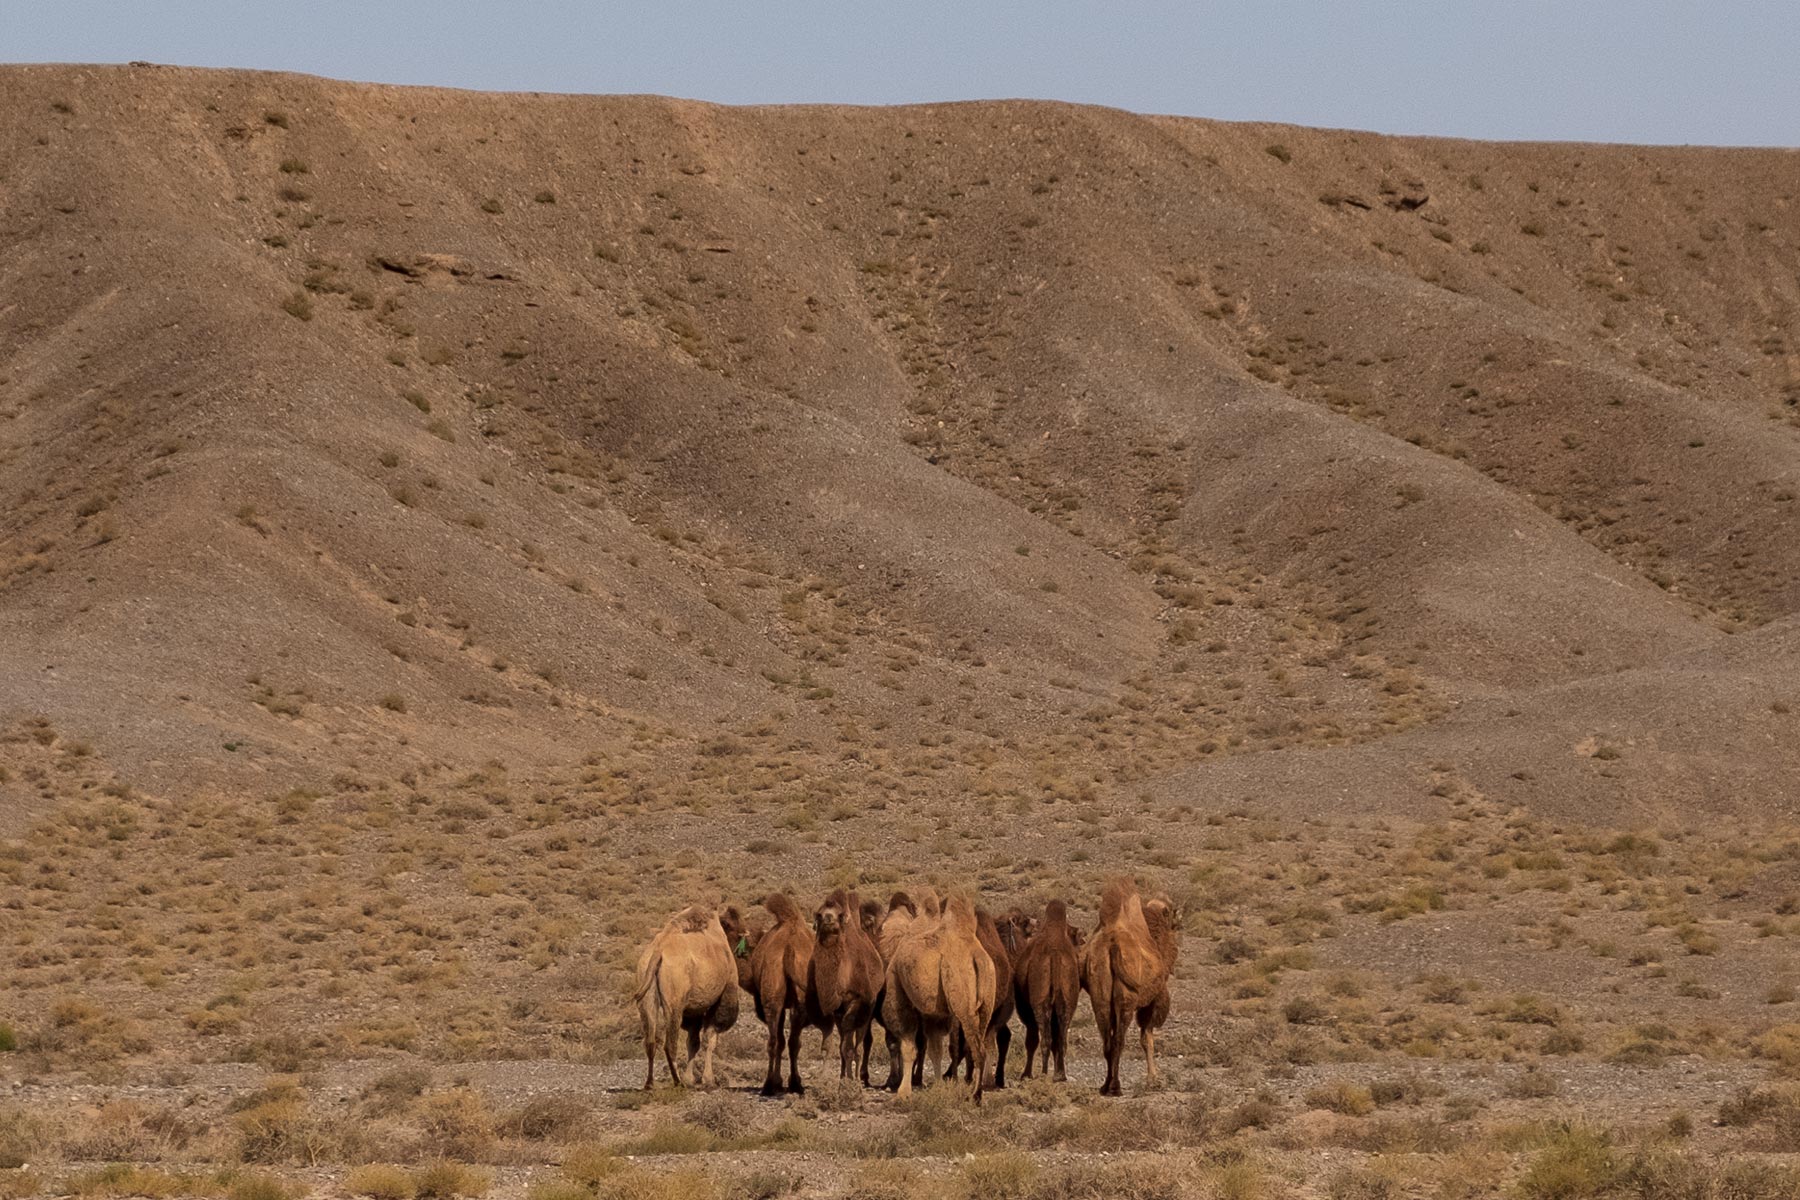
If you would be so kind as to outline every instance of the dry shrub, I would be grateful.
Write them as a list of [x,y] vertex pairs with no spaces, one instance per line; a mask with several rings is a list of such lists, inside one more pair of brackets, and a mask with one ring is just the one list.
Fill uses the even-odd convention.
[[1028,1157],[1015,1151],[979,1156],[965,1161],[961,1170],[960,1185],[970,1200],[1023,1200],[1032,1195],[1039,1173],[1038,1166]]
[[1032,1131],[1033,1144],[1044,1148],[1060,1146],[1074,1149],[1115,1151],[1155,1149],[1169,1139],[1164,1119],[1153,1109],[1109,1104],[1098,1105],[1060,1114],[1038,1124]]
[[14,1170],[42,1157],[43,1148],[51,1141],[51,1128],[46,1120],[21,1106],[13,1104],[0,1104],[0,1170]]
[[1789,1200],[1800,1193],[1800,1172],[1785,1166],[1762,1162],[1741,1161],[1720,1164],[1713,1160],[1667,1152],[1640,1152],[1618,1169],[1611,1183],[1615,1194],[1645,1200]]
[[731,1140],[745,1137],[754,1126],[756,1117],[755,1104],[745,1095],[720,1091],[701,1095],[689,1104],[682,1116],[686,1122],[723,1140]]
[[313,1166],[331,1162],[355,1161],[365,1157],[366,1135],[361,1125],[348,1118],[333,1118],[311,1113],[298,1089],[289,1085],[247,1097],[251,1103],[237,1111],[233,1119],[239,1160],[246,1163]]
[[354,1195],[370,1197],[374,1200],[412,1200],[416,1190],[412,1177],[406,1170],[398,1166],[385,1164],[369,1164],[352,1170],[343,1182],[344,1189]]
[[65,1156],[78,1160],[155,1162],[168,1158],[189,1145],[202,1128],[173,1109],[121,1099],[102,1106],[88,1118],[64,1144]]
[[710,1173],[700,1169],[686,1168],[660,1173],[633,1167],[612,1175],[596,1189],[596,1200],[726,1200],[726,1191],[720,1180]]
[[413,1174],[414,1194],[421,1200],[453,1200],[458,1197],[474,1197],[484,1195],[491,1185],[491,1177],[485,1172],[464,1164],[441,1159],[424,1167]]
[[620,1156],[610,1149],[590,1143],[577,1146],[571,1149],[561,1165],[561,1173],[567,1180],[589,1189],[597,1188],[601,1182],[622,1170],[626,1164]]
[[844,1200],[919,1200],[925,1193],[923,1180],[917,1168],[903,1161],[884,1160],[863,1164],[854,1171],[840,1194]]
[[229,1176],[226,1193],[227,1200],[297,1200],[308,1192],[305,1184],[258,1172],[237,1172]]
[[1326,1183],[1325,1193],[1329,1200],[1394,1200],[1402,1194],[1401,1188],[1394,1179],[1378,1171],[1365,1167],[1349,1167],[1336,1172]]
[[1565,1126],[1551,1132],[1547,1142],[1532,1160],[1518,1182],[1518,1193],[1526,1200],[1575,1200],[1601,1195],[1612,1183],[1619,1172],[1609,1139],[1603,1132],[1582,1126]]
[[363,1091],[364,1110],[367,1115],[376,1117],[389,1115],[409,1109],[431,1084],[431,1071],[422,1067],[404,1067],[387,1072],[373,1080]]
[[[1191,1164],[1136,1159],[1103,1163],[1077,1162],[1043,1172],[1027,1194],[1030,1200],[1190,1200],[1197,1194],[1194,1187],[1195,1167]],[[1240,1193],[1237,1200],[1250,1200],[1250,1194]],[[1224,1193],[1215,1177],[1215,1190]]]
[[221,1190],[215,1181],[123,1163],[113,1163],[105,1166],[77,1173],[62,1180],[56,1189],[59,1193],[85,1197],[142,1197],[151,1200],[190,1195],[215,1195]]
[[571,1097],[547,1096],[534,1099],[505,1117],[498,1126],[504,1135],[532,1140],[566,1140],[580,1128],[589,1114],[588,1106]]
[[495,1147],[495,1121],[480,1093],[469,1087],[458,1087],[427,1095],[418,1105],[416,1118],[421,1132],[420,1151],[424,1157],[481,1162],[491,1160]]
[[1325,1109],[1345,1115],[1359,1117],[1372,1113],[1376,1106],[1370,1088],[1342,1079],[1333,1079],[1307,1092],[1305,1098],[1307,1103],[1314,1108]]

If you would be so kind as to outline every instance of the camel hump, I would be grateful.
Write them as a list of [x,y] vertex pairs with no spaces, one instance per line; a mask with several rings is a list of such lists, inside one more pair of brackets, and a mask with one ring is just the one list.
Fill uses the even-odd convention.
[[778,926],[802,920],[801,914],[795,902],[784,892],[771,893],[761,904],[775,919]]
[[704,906],[696,905],[682,910],[672,922],[681,933],[697,933],[706,931],[716,920],[713,910]]
[[1066,904],[1060,899],[1052,899],[1045,906],[1044,924],[1048,926],[1067,925],[1067,911]]
[[896,891],[889,899],[887,906],[888,911],[904,910],[914,917],[918,915],[918,907],[914,900],[904,891]]
[[927,889],[923,894],[919,904],[919,911],[928,918],[936,918],[942,914],[942,906],[939,895],[933,890]]
[[1102,928],[1111,928],[1128,921],[1142,921],[1142,908],[1135,882],[1128,878],[1120,878],[1109,882],[1103,890],[1100,911],[1100,923]]
[[979,926],[973,901],[966,892],[958,891],[949,898],[944,909],[947,922],[956,932],[970,936],[976,936]]

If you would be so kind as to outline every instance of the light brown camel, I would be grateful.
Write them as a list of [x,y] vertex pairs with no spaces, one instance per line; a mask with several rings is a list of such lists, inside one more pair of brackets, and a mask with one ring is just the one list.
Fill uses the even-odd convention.
[[1042,1037],[1044,1048],[1043,1072],[1048,1072],[1054,1055],[1056,1082],[1066,1081],[1065,1061],[1067,1032],[1080,999],[1081,969],[1073,928],[1068,924],[1066,905],[1059,899],[1052,899],[1015,962],[1015,992],[1018,1010],[1026,1031],[1027,1059],[1023,1077],[1032,1077],[1036,1052]]
[[937,920],[921,920],[921,926],[897,941],[888,964],[883,1003],[883,1025],[900,1047],[901,1063],[897,1091],[908,1096],[913,1085],[912,1070],[923,1040],[934,1064],[942,1060],[942,1047],[949,1028],[957,1027],[970,1050],[974,1101],[980,1104],[984,1087],[987,1029],[992,1013],[994,962],[982,945],[972,899],[962,891],[953,895]]
[[[1009,914],[1004,928],[983,908],[976,909],[978,938],[994,963],[994,982],[987,1036],[994,1044],[992,1085],[997,1091],[1005,1088],[1005,1066],[1012,1035],[1010,1021],[1016,1006],[1012,958],[1006,938],[1013,925]],[[966,1048],[958,1030],[950,1031],[950,1062],[945,1077],[953,1078],[959,1064],[967,1058]]]
[[[647,1063],[645,1090],[653,1088],[658,1046],[662,1048],[675,1086],[688,1083],[697,1050],[704,1044],[702,1080],[706,1087],[714,1086],[713,1054],[718,1034],[736,1023],[740,993],[730,947],[718,916],[709,908],[693,905],[675,916],[661,929],[640,957],[634,998],[639,1011]],[[677,1030],[687,1031],[687,1056],[681,1069],[674,1062]]]
[[[921,916],[920,905],[905,891],[896,891],[889,899],[885,912],[878,922],[876,938],[877,949],[884,966],[883,998],[885,994],[885,969],[899,941],[922,927],[926,918]],[[883,1086],[889,1091],[897,1090],[900,1081],[901,1059],[898,1039],[887,1026],[883,1013],[884,1004],[878,999],[875,1017],[882,1022],[889,1059],[889,1074]],[[928,891],[922,894],[932,909],[935,920],[936,896]]]
[[839,887],[829,895],[814,916],[815,948],[810,960],[807,987],[807,1023],[821,1027],[828,1037],[834,1028],[839,1036],[840,1078],[856,1078],[857,1052],[862,1051],[862,1081],[867,1084],[867,1048],[874,1011],[886,975],[876,945],[863,929],[860,898],[853,892]]
[[1102,896],[1099,928],[1086,945],[1082,960],[1082,984],[1089,994],[1107,1063],[1107,1075],[1100,1094],[1120,1096],[1119,1063],[1126,1035],[1134,1017],[1140,1026],[1149,1083],[1156,1082],[1153,1049],[1153,1031],[1167,1019],[1169,1004],[1167,986],[1177,951],[1177,924],[1173,910],[1165,900],[1153,900],[1147,907],[1141,900],[1134,882],[1126,878],[1109,882]]
[[775,918],[775,925],[763,935],[751,952],[746,967],[756,1011],[767,1027],[767,1071],[761,1094],[768,1096],[781,1093],[780,1059],[785,1027],[789,1056],[788,1092],[803,1092],[798,1067],[801,1034],[806,1023],[810,963],[815,947],[815,936],[792,899],[784,893],[774,893],[763,900],[763,907]]

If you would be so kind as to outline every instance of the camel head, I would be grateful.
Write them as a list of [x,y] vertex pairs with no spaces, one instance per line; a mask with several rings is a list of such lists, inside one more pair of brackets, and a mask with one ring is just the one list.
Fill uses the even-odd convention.
[[720,922],[735,957],[746,960],[760,938],[761,930],[748,927],[741,913],[734,905],[726,908],[720,915]]
[[814,918],[815,933],[822,940],[832,938],[841,933],[851,919],[861,920],[859,914],[854,916],[847,897],[842,888],[830,894],[822,905],[816,910]]
[[862,928],[869,937],[878,939],[880,925],[884,914],[883,909],[879,902],[871,899],[862,901],[860,906],[859,917]]

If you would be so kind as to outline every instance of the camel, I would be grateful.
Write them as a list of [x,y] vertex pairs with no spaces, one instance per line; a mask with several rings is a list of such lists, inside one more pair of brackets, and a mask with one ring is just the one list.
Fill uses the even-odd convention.
[[1014,971],[1017,1008],[1026,1031],[1027,1059],[1023,1075],[1030,1079],[1041,1035],[1044,1048],[1043,1072],[1049,1072],[1053,1055],[1055,1063],[1054,1081],[1066,1082],[1065,1060],[1067,1031],[1080,999],[1081,969],[1074,929],[1068,923],[1066,905],[1059,899],[1053,899],[1017,958]]
[[749,925],[735,906],[728,906],[720,915],[721,924],[735,958],[739,987],[746,992],[752,992],[752,975],[749,967],[750,957],[766,930],[759,924]]
[[912,1070],[923,1040],[934,1063],[941,1061],[943,1043],[950,1028],[957,1028],[969,1049],[974,1102],[980,1104],[984,1088],[987,1030],[992,1014],[995,965],[981,941],[973,901],[965,892],[954,894],[936,919],[926,919],[894,944],[887,969],[882,1015],[891,1045],[898,1040],[901,1056],[897,1087],[900,1096],[909,1095],[913,1085]]
[[1125,1037],[1134,1016],[1138,1023],[1146,1062],[1147,1082],[1153,1085],[1157,1079],[1154,1061],[1154,1032],[1167,1018],[1169,1007],[1168,982],[1179,946],[1176,913],[1165,899],[1143,903],[1132,880],[1118,879],[1107,885],[1102,896],[1099,928],[1087,944],[1082,957],[1081,980],[1089,994],[1107,1063],[1107,1075],[1100,1094],[1120,1096],[1119,1065]]
[[[718,916],[711,909],[693,905],[666,922],[639,959],[634,999],[639,1011],[647,1063],[645,1090],[653,1088],[657,1051],[661,1045],[675,1087],[688,1084],[697,1050],[704,1044],[702,1080],[706,1087],[715,1086],[713,1055],[719,1033],[732,1027],[738,1017],[740,993],[730,947]],[[674,1061],[677,1029],[688,1032],[685,1064],[679,1069]]]
[[761,1094],[768,1097],[782,1092],[780,1065],[785,1020],[789,1059],[788,1092],[803,1093],[798,1067],[801,1037],[809,1003],[808,985],[811,961],[817,941],[792,899],[784,893],[772,893],[761,903],[775,920],[775,926],[764,933],[749,956],[746,969],[757,1014],[767,1025],[767,1071]]
[[[897,891],[890,897],[885,911],[878,923],[876,938],[877,949],[884,967],[882,1000],[885,998],[885,969],[899,941],[909,934],[922,928],[926,919],[921,916],[920,904],[904,891]],[[901,1061],[899,1041],[882,1016],[884,1004],[878,1000],[876,1015],[882,1022],[889,1059],[889,1074],[883,1086],[888,1090],[897,1090],[900,1081]],[[928,908],[935,917],[937,903],[935,894],[928,892],[923,895]],[[869,1050],[865,1047],[865,1065]]]
[[[1007,939],[1014,927],[1010,914],[1003,927],[983,908],[976,909],[978,938],[994,963],[994,986],[987,1035],[994,1042],[995,1054],[992,1085],[997,1091],[1005,1088],[1005,1066],[1012,1035],[1010,1020],[1015,1010],[1013,957]],[[950,1062],[944,1078],[953,1078],[960,1063],[967,1057],[966,1048],[957,1030],[952,1029],[950,1035]]]
[[839,1036],[840,1078],[855,1078],[858,1049],[862,1051],[861,1077],[866,1086],[870,1027],[885,975],[884,966],[875,944],[863,929],[861,903],[855,892],[838,887],[814,914],[815,947],[809,963],[807,986],[807,1022],[824,1029],[827,1039],[834,1028]]

